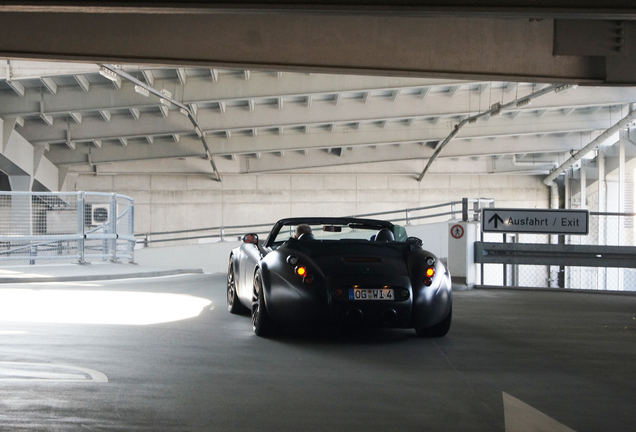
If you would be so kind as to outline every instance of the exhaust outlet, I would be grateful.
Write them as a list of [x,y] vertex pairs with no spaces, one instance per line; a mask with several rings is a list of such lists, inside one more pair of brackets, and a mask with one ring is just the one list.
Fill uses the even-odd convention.
[[397,312],[393,309],[389,309],[385,311],[384,311],[382,315],[382,319],[384,324],[386,325],[390,325],[394,324],[397,320]]
[[360,322],[362,319],[362,315],[363,317],[362,311],[359,309],[351,309],[346,313],[346,317],[348,321],[353,322]]

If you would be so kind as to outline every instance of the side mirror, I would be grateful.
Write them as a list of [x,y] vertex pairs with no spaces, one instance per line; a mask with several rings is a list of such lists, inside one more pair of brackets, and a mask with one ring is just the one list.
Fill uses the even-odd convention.
[[247,234],[244,236],[243,237],[243,242],[249,244],[253,244],[257,245],[258,243],[258,235],[254,233],[250,233],[252,234]]
[[422,247],[423,243],[424,242],[420,239],[416,237],[408,237],[406,240],[406,242],[414,245],[418,247]]

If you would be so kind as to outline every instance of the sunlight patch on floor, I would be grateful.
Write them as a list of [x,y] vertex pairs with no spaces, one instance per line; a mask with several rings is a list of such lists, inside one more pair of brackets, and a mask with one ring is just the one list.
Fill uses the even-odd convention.
[[10,270],[4,269],[0,269],[0,278],[7,277],[19,279],[24,278],[32,278],[36,277],[40,278],[48,278],[52,277],[51,275],[35,273],[28,273],[20,271]]
[[0,289],[0,322],[64,323],[87,324],[145,325],[178,321],[198,316],[204,308],[211,304],[211,300],[182,294],[160,293],[68,290],[42,289]]

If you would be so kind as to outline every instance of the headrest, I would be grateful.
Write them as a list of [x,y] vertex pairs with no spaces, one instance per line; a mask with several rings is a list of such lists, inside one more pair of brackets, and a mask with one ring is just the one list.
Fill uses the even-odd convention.
[[298,240],[305,241],[311,240],[315,240],[315,236],[311,233],[302,233],[298,238]]
[[382,228],[377,234],[375,238],[375,241],[382,241],[384,242],[395,241],[395,238],[393,232],[387,228]]

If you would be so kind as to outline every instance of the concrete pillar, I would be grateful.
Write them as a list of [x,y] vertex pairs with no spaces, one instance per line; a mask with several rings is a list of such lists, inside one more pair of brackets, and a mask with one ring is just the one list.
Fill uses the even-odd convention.
[[603,149],[599,148],[597,159],[598,164],[598,212],[606,212],[607,206],[607,188],[605,176],[605,157]]
[[555,182],[553,184],[549,186],[550,190],[550,208],[553,209],[558,209],[559,207],[559,199],[558,186]]
[[28,192],[32,191],[33,179],[30,175],[9,175],[9,181],[12,191]]
[[[550,209],[559,209],[559,189],[558,184],[555,182],[550,185]],[[548,266],[550,288],[558,288],[559,266]],[[550,239],[550,244],[558,244],[558,235],[552,235],[548,238]]]
[[573,173],[572,171],[568,171],[565,176],[564,187],[565,185],[565,206],[566,210],[571,208],[572,192],[572,181]]
[[625,131],[620,131],[619,148],[619,212],[624,214],[625,210],[625,176],[626,172],[625,159]]
[[474,262],[474,243],[480,239],[480,226],[479,222],[462,222],[450,221],[448,227],[448,268],[454,284],[464,285],[468,288],[473,288],[476,283],[480,280],[480,266]]
[[580,174],[580,209],[587,209],[587,188],[586,165],[586,161],[581,159]]
[[[32,197],[27,194],[23,195],[11,195],[11,223],[10,232],[12,235],[27,236],[33,235],[33,224]],[[29,176],[15,175],[9,175],[9,182],[13,192],[30,192],[33,182],[33,178]],[[23,241],[17,241],[11,245],[13,246],[23,245]],[[30,263],[35,264],[32,260]]]

